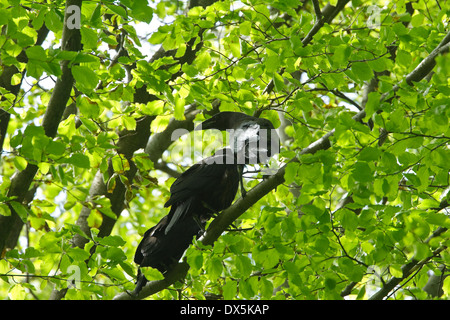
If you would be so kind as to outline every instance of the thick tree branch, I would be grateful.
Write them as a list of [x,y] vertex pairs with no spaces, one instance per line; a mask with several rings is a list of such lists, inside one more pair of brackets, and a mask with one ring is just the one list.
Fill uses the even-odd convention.
[[[193,121],[196,115],[200,113],[200,110],[197,110],[195,105],[191,105],[186,111],[184,120],[177,120],[174,118],[172,118],[166,128],[161,132],[154,134],[149,140],[145,148],[145,152],[149,155],[150,159],[155,163],[160,159],[163,153],[173,142],[173,134],[178,130],[192,131],[194,129],[194,125]],[[181,133],[183,131],[178,131]]]
[[320,20],[322,17],[322,13],[320,9],[320,6],[318,0],[312,0],[312,2],[314,10],[316,17],[317,20]]
[[[14,74],[19,73],[19,69],[14,65],[2,65],[3,69],[0,78],[0,87],[4,88],[10,93],[14,94],[16,97],[12,103],[12,107],[17,99],[17,95],[19,94],[22,83],[23,78],[25,74],[25,69],[22,73],[22,78],[19,84],[13,85],[11,84],[11,80]],[[10,118],[10,114],[4,110],[0,110],[0,153],[2,152],[3,148],[4,139],[6,135],[9,122]],[[37,32],[37,39],[35,45],[40,46],[46,38],[49,31],[44,24]],[[27,63],[28,59],[24,49],[17,57],[17,60],[22,63]],[[5,100],[5,96],[1,96],[1,100]]]
[[183,279],[184,279],[189,269],[189,265],[185,262],[181,262],[174,266],[175,267],[165,274],[165,278],[161,280],[156,280],[148,282],[142,289],[137,296],[133,296],[128,292],[124,292],[119,294],[115,296],[113,300],[141,300],[167,288],[174,283]]
[[[68,67],[69,61],[61,61],[62,74],[56,83],[45,113],[42,125],[47,136],[52,138],[56,135],[57,129],[64,111],[72,89],[73,83],[73,77],[70,68]],[[29,163],[23,171],[16,172],[11,180],[11,185],[8,193],[8,197],[14,197],[15,201],[22,202],[38,169],[37,165]],[[24,224],[11,206],[11,216],[0,216],[0,252],[4,250],[6,242],[12,243],[8,239],[11,233],[13,224],[20,227]],[[72,51],[79,51],[81,47],[81,39],[80,30],[67,28],[66,22],[69,16],[65,13],[64,22],[64,26],[61,46],[63,50]],[[81,7],[82,0],[68,0],[66,3],[66,8],[71,5],[76,5]]]
[[7,112],[3,110],[0,110],[0,154],[2,153],[3,149],[3,145],[4,141],[7,131],[10,118],[10,114]]
[[437,47],[425,58],[424,58],[414,70],[406,76],[406,82],[410,85],[423,79],[429,74],[436,64],[435,58],[439,55],[448,52],[450,48],[450,31],[443,39]]

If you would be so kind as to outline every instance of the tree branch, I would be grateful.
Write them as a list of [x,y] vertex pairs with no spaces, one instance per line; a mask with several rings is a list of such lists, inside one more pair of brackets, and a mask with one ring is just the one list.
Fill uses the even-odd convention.
[[183,129],[187,131],[191,131],[194,129],[194,125],[193,121],[196,115],[200,113],[200,111],[196,109],[196,105],[190,105],[192,106],[185,111],[185,120],[177,120],[174,118],[172,118],[166,128],[161,132],[154,134],[149,140],[145,148],[145,152],[149,155],[150,159],[155,163],[160,159],[164,151],[173,143],[172,136],[176,130]]
[[[369,300],[381,300],[386,297],[389,293],[403,281],[428,262],[434,257],[438,255],[443,251],[447,249],[447,246],[442,246],[437,249],[428,257],[424,259],[419,261],[413,258],[409,263],[401,267],[403,273],[401,278],[394,277],[389,280],[383,287],[369,298]],[[428,243],[429,239],[439,236],[443,232],[447,230],[447,228],[438,228],[437,232],[434,233],[433,236],[428,239],[425,243]]]
[[314,9],[316,17],[317,20],[321,20],[322,18],[322,13],[320,9],[320,6],[318,0],[312,0],[312,2]]
[[[57,129],[69,98],[73,83],[73,77],[69,66],[69,61],[61,61],[62,76],[57,81],[48,104],[44,117],[42,125],[47,136],[52,138],[56,136]],[[11,180],[11,185],[8,193],[8,197],[14,197],[15,201],[22,202],[38,169],[37,165],[29,163],[23,171],[16,172]],[[10,205],[11,216],[0,216],[0,253],[4,250],[6,242],[13,242],[8,239],[11,233],[13,224],[20,227],[24,224]],[[63,50],[72,51],[79,51],[81,48],[81,37],[80,30],[76,29],[68,29],[66,23],[68,18],[67,11],[64,18],[64,27],[62,37],[62,42],[61,46]],[[71,5],[76,5],[81,7],[82,0],[67,0],[66,4],[66,8]]]
[[[333,6],[328,3],[324,8],[321,13],[321,18],[316,21],[312,28],[305,37],[302,41],[303,46],[306,46],[312,39],[315,34],[322,28],[325,23],[330,23],[345,6],[350,0],[339,0],[336,6]],[[313,9],[317,10],[315,5]]]
[[[437,249],[428,257],[420,261],[413,259],[407,264],[402,267],[403,274],[401,278],[392,277],[382,288],[369,298],[369,300],[381,300],[387,296],[393,289],[417,270],[434,257],[447,248],[447,246],[442,246]],[[449,229],[444,227],[439,227],[424,241],[427,245],[431,240],[440,236]],[[445,208],[449,205],[446,199],[444,199],[437,208],[433,208],[438,212]]]
[[429,74],[436,64],[435,58],[440,54],[448,52],[450,47],[450,31],[444,38],[438,46],[425,58],[424,58],[414,70],[406,76],[406,81],[409,85],[413,85],[413,82],[417,82],[423,79]]
[[[321,18],[317,20],[307,35],[303,38],[301,42],[304,47],[308,45],[312,40],[314,35],[322,28],[325,23],[329,23],[336,17],[339,12],[343,10],[345,6],[350,0],[339,0],[336,7],[333,6],[328,3],[324,8],[321,13]],[[271,80],[264,90],[264,93],[269,93],[273,91],[274,85],[274,80]],[[315,11],[317,9],[315,5],[314,7]]]

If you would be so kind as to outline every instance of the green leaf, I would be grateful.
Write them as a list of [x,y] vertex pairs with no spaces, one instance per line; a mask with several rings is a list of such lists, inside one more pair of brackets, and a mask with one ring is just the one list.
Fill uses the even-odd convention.
[[206,271],[211,280],[215,281],[218,277],[219,278],[222,272],[223,267],[222,262],[222,260],[216,257],[212,257],[206,261]]
[[122,122],[126,129],[131,131],[136,129],[136,119],[132,117],[126,116],[122,116]]
[[280,64],[279,57],[275,55],[271,55],[267,57],[264,64],[266,69],[266,73],[270,74],[273,73],[278,72],[278,71]]
[[126,19],[128,18],[126,10],[123,7],[111,4],[109,4],[105,3],[105,6],[112,11],[112,12],[117,14]]
[[28,59],[40,61],[46,61],[46,53],[44,49],[40,46],[34,46],[27,48],[26,51],[25,51],[28,58]]
[[239,293],[246,299],[250,299],[256,294],[257,290],[257,279],[256,277],[252,277],[247,279],[239,281]]
[[59,156],[63,154],[64,154],[65,150],[66,147],[64,143],[57,141],[50,141],[46,148],[46,152],[47,152],[54,155]]
[[336,280],[331,278],[327,277],[324,282],[326,289],[330,290],[334,290],[336,286]]
[[118,263],[118,262],[127,260],[126,259],[126,256],[122,249],[117,247],[108,247],[106,250],[105,258],[109,259],[112,262]]
[[329,242],[328,238],[324,237],[321,237],[317,238],[314,244],[315,249],[321,254],[325,254],[329,246]]
[[16,168],[20,171],[22,171],[26,168],[28,163],[25,158],[18,156],[17,155],[14,159],[14,164]]
[[0,25],[6,25],[10,20],[10,11],[4,8],[1,8],[0,11]]
[[297,172],[300,165],[296,162],[290,162],[292,163],[288,163],[285,169],[284,180],[285,178],[285,183],[289,185],[290,184],[294,181],[297,175]]
[[93,90],[97,85],[99,80],[98,77],[94,71],[90,68],[83,66],[74,65],[71,69],[72,73],[77,84],[80,88],[80,90],[85,91],[85,90],[89,92]]
[[235,299],[237,292],[237,282],[233,280],[227,280],[225,284],[222,287],[223,294],[224,300],[231,300]]
[[45,24],[47,28],[55,33],[56,33],[62,30],[63,26],[63,19],[62,15],[58,14],[55,9],[51,9],[45,16]]
[[84,49],[95,49],[97,48],[98,36],[96,31],[92,29],[82,26],[80,30],[81,36],[81,40]]
[[118,268],[114,267],[115,268],[104,268],[101,270],[113,280],[118,281],[123,281],[127,280],[125,276],[124,275],[123,271]]
[[369,119],[380,107],[380,97],[381,97],[380,93],[376,92],[370,92],[368,96],[368,98],[367,102],[365,106],[366,117],[364,118]]
[[285,86],[284,84],[284,80],[282,76],[275,72],[273,78],[275,87],[277,91],[281,91],[283,90]]
[[15,73],[11,78],[11,85],[16,86],[14,85],[19,85],[22,81],[22,74],[20,73]]
[[105,237],[99,238],[98,241],[101,244],[106,246],[110,246],[117,247],[122,246],[126,244],[126,241],[121,238],[123,237],[117,236],[107,236]]
[[399,36],[406,35],[408,33],[408,29],[405,27],[403,23],[398,22],[393,25],[392,30]]
[[73,154],[67,159],[62,159],[61,161],[64,163],[69,163],[81,168],[89,169],[90,167],[90,161],[88,156],[81,154]]
[[358,226],[358,218],[355,213],[355,212],[352,211],[344,208],[343,210],[342,208],[342,215],[341,222],[344,229],[351,231],[355,231]]
[[18,216],[19,216],[23,223],[25,223],[27,222],[28,214],[28,209],[22,204],[16,201],[10,201],[10,204]]
[[234,58],[240,58],[241,56],[241,51],[239,35],[235,33],[233,33],[228,37],[224,39],[225,48],[229,49]]
[[250,21],[243,21],[239,26],[239,30],[241,35],[248,36],[250,35],[252,24]]
[[270,269],[276,266],[279,262],[280,257],[278,251],[275,249],[268,249],[264,251],[264,255],[265,259],[264,259],[262,264],[265,269]]
[[21,284],[17,284],[13,286],[12,287],[8,293],[8,297],[12,300],[25,300],[26,294],[27,289],[23,286]]
[[332,57],[333,62],[336,67],[340,67],[346,65],[347,65],[349,56],[350,56],[351,50],[349,46],[345,45],[339,45],[341,46],[337,46]]
[[131,15],[136,19],[142,21],[146,23],[150,23],[152,19],[153,15],[153,8],[149,7],[147,2],[143,1],[134,1],[131,12]]
[[235,259],[235,264],[238,271],[242,276],[244,278],[248,277],[251,273],[252,269],[252,265],[250,260],[247,256],[237,255]]
[[427,222],[428,222],[435,225],[444,227],[448,228],[450,225],[450,218],[445,215],[445,214],[429,212],[426,218]]
[[174,115],[175,119],[180,121],[185,119],[185,106],[186,104],[185,99],[183,99],[178,96],[175,97],[175,102]]
[[198,271],[202,268],[203,264],[203,256],[201,251],[197,250],[191,250],[190,250],[188,255],[187,253],[187,261],[189,265],[193,270],[194,271]]
[[274,288],[273,283],[267,279],[263,277],[261,279],[260,277],[259,283],[260,291],[263,299],[269,299],[271,296],[272,298]]
[[360,154],[358,156],[358,160],[363,161],[377,161],[379,158],[381,154],[381,152],[378,148],[372,147],[365,147],[365,148],[361,150]]
[[195,60],[195,66],[200,70],[204,70],[210,67],[211,61],[211,57],[208,51],[203,51]]
[[11,214],[10,208],[5,204],[4,203],[0,203],[0,215],[5,216],[10,216]]
[[149,281],[162,280],[164,279],[164,277],[162,273],[156,269],[148,267],[141,268],[141,270],[143,274]]
[[97,118],[100,114],[100,108],[97,102],[93,101],[88,98],[84,96],[80,96],[78,97],[77,98],[77,106],[78,106],[81,113],[88,118]]
[[410,66],[412,62],[412,57],[410,53],[403,50],[398,50],[396,56],[396,62],[400,65],[404,66],[404,67],[409,69]]
[[70,256],[73,260],[78,261],[83,261],[89,258],[90,257],[90,253],[80,248],[74,247],[75,248],[70,248],[67,252],[68,256]]
[[366,162],[361,162],[359,161],[355,163],[354,168],[352,172],[352,175],[355,180],[361,182],[369,182],[373,181],[374,178],[372,169],[370,167]]
[[363,62],[356,62],[352,64],[351,70],[360,80],[365,81],[372,79],[373,75],[372,69],[371,69],[367,63]]
[[443,284],[442,289],[447,296],[450,295],[450,277],[447,276],[444,281]]

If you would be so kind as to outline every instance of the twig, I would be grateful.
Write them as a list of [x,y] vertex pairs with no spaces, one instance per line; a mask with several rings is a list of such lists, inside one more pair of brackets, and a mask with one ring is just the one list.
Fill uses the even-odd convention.
[[320,9],[320,6],[318,0],[312,0],[312,2],[316,16],[316,21],[322,19],[322,13]]

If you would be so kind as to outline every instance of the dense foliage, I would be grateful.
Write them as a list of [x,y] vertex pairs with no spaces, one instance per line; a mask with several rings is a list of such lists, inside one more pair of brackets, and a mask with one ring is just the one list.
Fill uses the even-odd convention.
[[200,139],[191,132],[195,123],[219,111],[234,110],[271,119],[282,138],[282,152],[270,162],[273,175],[264,180],[258,166],[248,166],[245,183],[249,194],[212,222],[208,234],[188,249],[185,259],[190,268],[181,263],[166,282],[156,270],[145,270],[152,289],[142,296],[152,299],[217,298],[222,299],[410,299],[449,298],[450,290],[448,241],[449,237],[450,102],[449,1],[367,1],[363,0],[301,1],[233,0],[184,2],[175,0],[32,1],[0,0],[0,94],[1,171],[0,182],[0,297],[6,299],[95,299],[130,298],[125,292],[133,290],[136,272],[133,253],[144,232],[168,212],[163,203],[168,199],[170,185],[180,173],[220,144],[220,139]]

